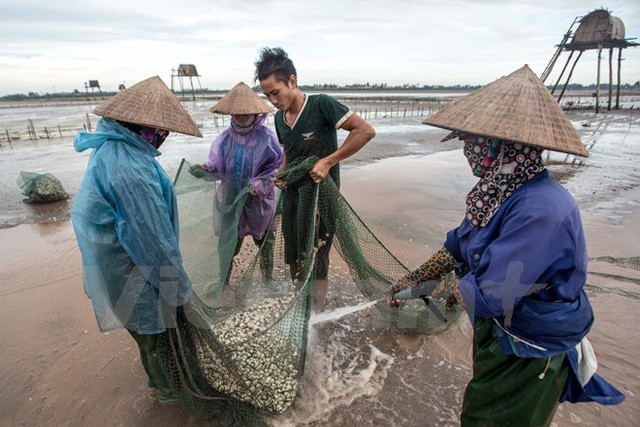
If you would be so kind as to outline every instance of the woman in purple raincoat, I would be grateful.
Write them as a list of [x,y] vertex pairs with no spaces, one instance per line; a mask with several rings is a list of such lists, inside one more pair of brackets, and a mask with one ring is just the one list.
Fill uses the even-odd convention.
[[[261,253],[260,264],[263,280],[270,281],[273,262],[273,234],[270,227],[276,208],[277,190],[273,182],[276,171],[282,163],[283,154],[274,131],[264,125],[268,113],[273,111],[259,96],[244,83],[240,82],[215,105],[210,110],[211,112],[231,115],[230,126],[219,135],[211,144],[208,161],[201,166],[206,172],[215,173],[223,179],[218,192],[218,201],[223,205],[230,205],[247,185],[250,192],[246,199],[239,218],[237,240],[233,254],[235,256],[240,250],[244,237],[251,236],[258,247],[265,246]],[[221,278],[228,282],[231,270],[231,259],[227,262],[221,262]],[[219,232],[225,223],[223,214],[217,212],[214,216],[215,229]],[[231,242],[220,242],[224,247]]]

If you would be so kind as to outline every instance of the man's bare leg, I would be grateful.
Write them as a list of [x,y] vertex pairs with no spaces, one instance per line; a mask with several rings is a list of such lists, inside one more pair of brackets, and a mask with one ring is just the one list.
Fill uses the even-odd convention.
[[328,289],[328,281],[327,277],[322,279],[317,279],[315,283],[315,287],[313,299],[313,311],[316,313],[322,312],[324,310],[326,303],[326,297]]

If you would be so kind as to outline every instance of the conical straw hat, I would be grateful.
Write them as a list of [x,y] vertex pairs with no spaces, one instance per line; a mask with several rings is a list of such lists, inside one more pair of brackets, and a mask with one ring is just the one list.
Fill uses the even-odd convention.
[[201,133],[189,114],[176,97],[158,76],[154,76],[140,82],[110,98],[98,105],[93,112],[98,115],[122,121],[195,136],[202,137]]
[[572,124],[553,96],[527,65],[489,84],[466,96],[423,121],[423,123],[446,129],[494,137],[556,151],[587,157],[589,154]]
[[212,107],[210,108],[210,112],[214,113],[236,115],[243,115],[267,113],[273,112],[273,109],[255,92],[247,85],[242,81],[233,87],[229,92]]

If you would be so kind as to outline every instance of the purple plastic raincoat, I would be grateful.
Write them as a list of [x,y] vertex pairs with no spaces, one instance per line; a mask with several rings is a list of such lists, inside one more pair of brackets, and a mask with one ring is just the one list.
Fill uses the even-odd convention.
[[255,196],[249,195],[245,204],[239,223],[239,238],[250,235],[258,239],[262,238],[272,220],[276,206],[276,188],[273,182],[275,171],[281,166],[283,154],[282,149],[278,142],[275,132],[264,125],[267,115],[263,114],[257,116],[252,126],[243,132],[236,129],[233,123],[212,142],[209,155],[209,159],[203,166],[207,172],[222,174],[224,178],[218,196],[222,203],[233,201],[240,188],[248,184],[256,192]]

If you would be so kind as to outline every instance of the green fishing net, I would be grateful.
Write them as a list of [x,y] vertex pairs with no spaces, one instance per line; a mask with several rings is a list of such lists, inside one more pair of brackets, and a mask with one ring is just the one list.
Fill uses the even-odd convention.
[[[304,372],[308,331],[314,288],[315,251],[325,242],[317,232],[320,219],[325,225],[325,233],[333,236],[333,244],[347,265],[355,285],[369,301],[378,301],[376,308],[395,328],[408,333],[438,332],[447,326],[426,309],[422,301],[410,301],[401,309],[389,307],[384,300],[391,285],[409,272],[373,234],[342,196],[330,177],[316,185],[307,174],[318,158],[311,157],[297,164],[291,164],[281,177],[289,188],[297,188],[299,208],[294,217],[283,217],[282,208],[278,209],[267,237],[259,248],[250,237],[238,244],[238,223],[250,188],[246,185],[235,186],[239,191],[228,192],[228,177],[202,172],[183,160],[175,180],[180,222],[180,243],[184,266],[192,282],[194,295],[189,306],[178,312],[176,326],[165,333],[159,354],[164,369],[172,379],[172,385],[182,404],[223,425],[262,425],[269,416],[284,412],[294,401]],[[459,315],[460,309],[446,310],[442,298],[431,301],[450,320]],[[291,264],[296,264],[296,281],[292,276]]]

